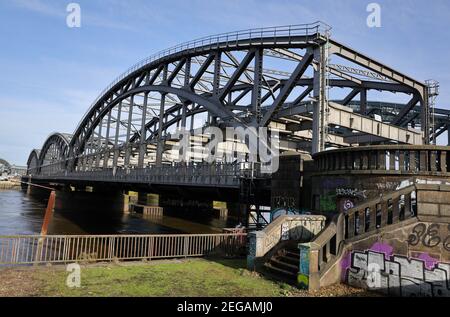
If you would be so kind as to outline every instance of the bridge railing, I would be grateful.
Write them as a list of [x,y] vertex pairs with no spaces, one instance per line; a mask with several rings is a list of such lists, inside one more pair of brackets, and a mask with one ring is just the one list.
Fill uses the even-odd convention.
[[358,173],[412,175],[448,175],[450,172],[450,147],[438,146],[411,146],[403,145],[401,146],[374,146],[351,148],[321,152],[314,156],[317,168],[320,173],[342,173],[342,171],[353,173]]
[[89,171],[81,171],[67,172],[50,168],[46,169],[41,169],[41,173],[38,177],[61,179],[80,180],[107,181],[147,183],[170,184],[207,185],[239,186],[240,182],[240,178],[266,178],[270,175],[261,173],[260,164],[244,163],[221,163],[211,164],[207,163],[181,164],[175,164],[158,166],[152,165],[145,168],[112,169],[112,168]]
[[56,263],[91,262],[125,260],[144,260],[192,257],[200,257],[209,255],[228,256],[245,255],[246,249],[246,233],[224,233],[222,234],[199,234],[191,235],[187,234],[167,235],[83,235],[24,236],[0,236],[0,265],[11,265]]

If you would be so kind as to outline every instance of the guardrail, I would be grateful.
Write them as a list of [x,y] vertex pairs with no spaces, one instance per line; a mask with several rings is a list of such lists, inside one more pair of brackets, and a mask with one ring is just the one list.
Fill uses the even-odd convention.
[[196,257],[211,255],[234,256],[246,253],[246,233],[224,233],[222,234],[202,234],[190,235],[186,234],[174,235],[79,235],[69,236],[65,235],[37,236],[0,236],[0,265],[12,265],[58,263],[91,262],[125,260],[145,260]]

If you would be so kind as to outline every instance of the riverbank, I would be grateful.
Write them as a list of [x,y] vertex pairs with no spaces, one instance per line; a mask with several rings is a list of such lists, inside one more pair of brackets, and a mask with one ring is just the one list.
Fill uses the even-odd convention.
[[66,286],[66,280],[69,273],[65,271],[65,266],[10,268],[0,269],[0,296],[23,297],[71,297],[75,296],[88,297],[108,297],[112,296],[127,297],[174,297],[178,296],[189,297],[207,296],[212,297],[277,297],[292,296],[296,297],[319,296],[370,296],[374,295],[364,291],[341,285],[330,287],[314,293],[309,293],[286,284],[269,280],[256,273],[245,270],[245,260],[221,260],[190,259],[165,261],[93,264],[81,267],[81,287],[72,289]]
[[19,189],[21,188],[20,183],[16,182],[4,181],[0,181],[0,190],[4,190]]

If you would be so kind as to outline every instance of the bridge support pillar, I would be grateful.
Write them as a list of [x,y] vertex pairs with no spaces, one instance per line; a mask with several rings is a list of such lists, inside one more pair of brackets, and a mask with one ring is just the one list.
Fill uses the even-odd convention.
[[213,202],[213,208],[218,214],[220,219],[226,219],[228,216],[228,206],[226,202],[214,201]]
[[[163,207],[159,207],[159,195],[154,194],[150,194],[142,192],[133,193],[133,194],[128,201],[128,213],[142,213],[143,215],[161,217],[163,214]],[[126,204],[126,199],[125,202]]]
[[129,191],[131,192],[126,191],[123,195],[123,212],[125,213],[129,213],[130,211],[130,204],[136,203],[138,200],[138,193]]

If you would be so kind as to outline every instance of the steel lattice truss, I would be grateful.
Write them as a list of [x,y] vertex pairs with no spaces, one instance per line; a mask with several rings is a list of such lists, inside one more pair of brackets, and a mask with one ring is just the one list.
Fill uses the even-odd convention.
[[[329,28],[320,22],[312,24],[252,30],[222,34],[183,44],[142,61],[112,83],[94,103],[85,115],[72,136],[57,134],[51,135],[40,152],[33,151],[28,162],[29,173],[54,173],[66,170],[73,172],[117,168],[142,168],[153,164],[160,165],[173,159],[173,146],[179,141],[172,136],[180,128],[198,132],[199,137],[196,141],[201,145],[208,141],[208,135],[201,134],[201,128],[209,126],[221,127],[266,127],[280,132],[281,150],[320,152],[329,147],[353,146],[357,144],[386,143],[421,144],[428,143],[431,135],[426,85],[338,42],[329,37]],[[378,108],[367,100],[367,92],[372,91],[402,93],[411,100],[406,104],[382,109],[389,114],[383,116],[383,123],[373,117]],[[347,92],[344,98],[332,97],[335,90]],[[335,58],[339,60],[339,64],[328,62]]]

